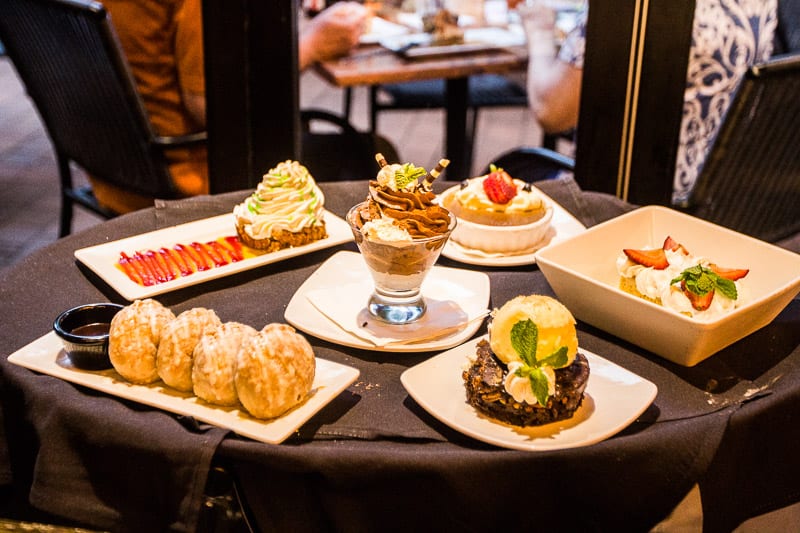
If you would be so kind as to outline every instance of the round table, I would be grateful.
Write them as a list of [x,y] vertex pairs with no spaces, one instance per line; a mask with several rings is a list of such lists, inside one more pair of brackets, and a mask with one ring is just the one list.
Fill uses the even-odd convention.
[[[541,452],[525,452],[494,447],[461,434],[436,420],[410,398],[399,379],[401,372],[431,357],[435,353],[393,353],[348,348],[307,335],[318,357],[359,368],[360,378],[281,444],[264,444],[213,426],[79,386],[1,360],[2,410],[6,430],[0,445],[0,481],[39,510],[88,527],[122,530],[195,530],[209,527],[200,511],[209,491],[209,470],[220,465],[233,476],[245,510],[261,531],[477,530],[529,530],[536,526],[571,530],[648,529],[666,517],[695,484],[701,487],[705,529],[727,531],[744,519],[800,500],[800,460],[792,448],[800,438],[800,303],[796,298],[770,325],[692,368],[678,366],[579,321],[579,345],[657,384],[657,398],[637,420],[615,436],[591,446]],[[4,319],[0,328],[0,347],[6,356],[48,332],[60,311],[84,302],[125,300],[72,256],[77,249],[225,212],[248,195],[246,191],[170,202],[114,219],[51,244],[3,273],[0,288]],[[198,306],[214,309],[223,320],[236,320],[257,327],[284,320],[284,309],[301,283],[336,251],[357,249],[348,243],[161,295],[156,298],[177,313]],[[570,178],[536,184],[585,224],[591,225],[634,208],[608,196],[581,191]],[[536,265],[509,268],[471,267],[441,257],[439,265],[486,271],[490,281],[492,308],[519,294],[554,294]],[[329,210],[340,216],[366,195],[366,182],[321,183]],[[454,184],[437,183],[439,190]]]

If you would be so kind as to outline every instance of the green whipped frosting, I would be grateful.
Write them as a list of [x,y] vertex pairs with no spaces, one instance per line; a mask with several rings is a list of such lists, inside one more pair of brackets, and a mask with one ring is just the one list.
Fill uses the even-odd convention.
[[305,166],[296,161],[288,160],[279,164],[264,175],[253,194],[233,209],[237,224],[245,227],[245,231],[255,239],[264,239],[272,237],[282,230],[297,232],[309,227],[323,223],[324,196]]

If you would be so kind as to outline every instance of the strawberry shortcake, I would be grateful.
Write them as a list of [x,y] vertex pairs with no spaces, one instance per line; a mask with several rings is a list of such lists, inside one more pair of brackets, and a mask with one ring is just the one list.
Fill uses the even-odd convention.
[[624,248],[616,261],[617,270],[620,276],[620,288],[624,291],[689,316],[707,320],[712,320],[741,306],[747,299],[741,280],[749,273],[749,269],[721,267],[705,257],[692,255],[684,246],[668,235],[660,248],[636,249]]

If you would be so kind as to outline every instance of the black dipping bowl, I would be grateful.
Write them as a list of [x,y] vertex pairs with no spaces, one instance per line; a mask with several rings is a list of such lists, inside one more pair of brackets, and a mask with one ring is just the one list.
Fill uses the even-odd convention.
[[95,303],[83,305],[67,310],[57,317],[53,326],[56,333],[63,341],[65,350],[73,365],[79,368],[89,370],[100,370],[112,367],[108,354],[109,334],[109,326],[112,319],[123,306],[118,304],[108,303]]

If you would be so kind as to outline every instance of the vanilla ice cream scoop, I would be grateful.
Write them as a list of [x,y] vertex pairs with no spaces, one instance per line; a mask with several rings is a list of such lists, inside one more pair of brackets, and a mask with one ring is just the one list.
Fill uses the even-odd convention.
[[531,320],[536,326],[536,359],[544,359],[563,347],[567,348],[567,366],[573,362],[577,353],[578,343],[574,317],[564,305],[551,297],[540,295],[529,295],[527,296],[517,296],[493,312],[489,328],[490,346],[495,355],[506,364],[523,361],[514,344],[512,337],[512,330],[517,323]]

